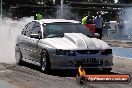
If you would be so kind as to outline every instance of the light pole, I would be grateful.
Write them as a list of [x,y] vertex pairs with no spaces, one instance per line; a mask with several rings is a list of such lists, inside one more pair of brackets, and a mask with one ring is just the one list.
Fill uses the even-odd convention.
[[2,4],[3,4],[2,0],[1,1],[1,19],[2,17]]

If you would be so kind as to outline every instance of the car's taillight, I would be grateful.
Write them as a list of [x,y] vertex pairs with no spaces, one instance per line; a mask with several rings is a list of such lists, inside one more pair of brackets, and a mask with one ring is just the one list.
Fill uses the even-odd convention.
[[101,54],[104,55],[112,54],[112,49],[107,49],[103,51],[102,50]]

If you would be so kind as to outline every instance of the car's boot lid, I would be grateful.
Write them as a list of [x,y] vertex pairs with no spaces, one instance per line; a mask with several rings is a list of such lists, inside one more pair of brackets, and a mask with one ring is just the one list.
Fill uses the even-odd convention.
[[64,39],[65,38],[72,42],[80,49],[98,49],[109,48],[108,44],[99,39],[95,38],[90,38],[85,35],[81,33],[65,33],[64,35]]

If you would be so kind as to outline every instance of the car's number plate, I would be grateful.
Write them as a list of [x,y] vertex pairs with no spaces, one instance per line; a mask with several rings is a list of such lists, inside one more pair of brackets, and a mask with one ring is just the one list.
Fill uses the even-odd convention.
[[82,60],[82,64],[97,64],[98,62],[97,63],[96,58],[83,58]]

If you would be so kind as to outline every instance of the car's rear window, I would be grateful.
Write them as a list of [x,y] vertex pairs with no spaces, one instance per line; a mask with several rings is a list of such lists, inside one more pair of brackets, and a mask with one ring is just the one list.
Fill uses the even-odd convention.
[[94,34],[90,32],[88,28],[87,29],[84,25],[77,23],[47,23],[49,24],[45,24],[43,25],[44,29],[44,36],[47,37],[63,37],[64,35],[64,33],[81,33],[87,36],[92,37],[94,36]]

